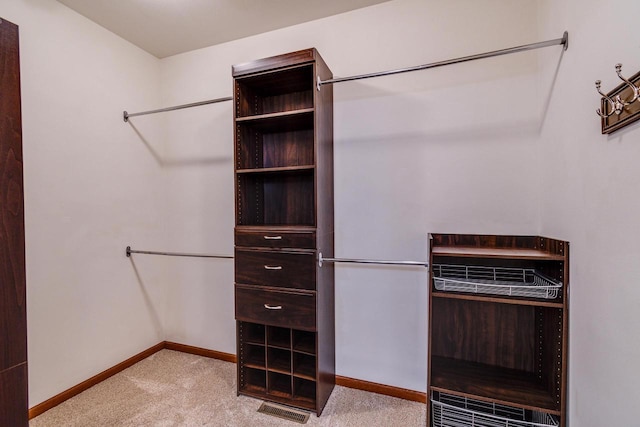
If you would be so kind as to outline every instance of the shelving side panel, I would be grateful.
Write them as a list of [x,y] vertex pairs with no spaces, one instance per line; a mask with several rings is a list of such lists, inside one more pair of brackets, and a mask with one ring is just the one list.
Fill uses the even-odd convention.
[[[316,183],[317,234],[318,248],[326,257],[334,257],[334,214],[333,117],[333,85],[323,85],[319,91],[314,89],[315,124],[314,129],[315,133]],[[335,301],[335,272],[333,264],[327,264],[317,270],[318,278],[318,303],[317,320],[318,324],[317,345],[317,372],[318,382],[315,397],[317,401],[316,412],[320,415],[335,385],[335,313],[334,309]],[[315,74],[323,80],[332,78],[333,74],[320,55],[316,51]]]
[[559,407],[563,404],[564,380],[565,359],[563,337],[564,330],[563,319],[563,310],[539,310],[537,313],[537,327],[539,331],[539,339],[538,346],[539,352],[538,361],[539,365],[538,370],[538,375],[540,380],[545,381],[546,387],[549,392],[554,398],[555,404]]

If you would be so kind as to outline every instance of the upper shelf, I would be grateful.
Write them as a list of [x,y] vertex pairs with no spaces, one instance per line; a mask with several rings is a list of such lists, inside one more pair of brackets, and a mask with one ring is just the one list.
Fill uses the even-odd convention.
[[304,108],[295,110],[280,112],[263,114],[236,118],[236,123],[250,126],[256,130],[265,131],[284,131],[304,129],[313,129],[313,108]]
[[519,259],[532,260],[563,260],[565,255],[554,254],[540,250],[533,249],[511,248],[492,248],[470,247],[435,246],[432,251],[434,256],[453,256],[458,257],[481,258]]
[[279,113],[314,108],[314,64],[306,64],[301,66],[296,66],[262,74],[252,75],[235,79],[236,118],[243,118],[268,115],[274,113]]
[[515,259],[522,260],[566,260],[568,253],[568,242],[543,237],[531,236],[472,235],[452,234],[430,234],[431,252],[433,256],[441,256],[477,258]]

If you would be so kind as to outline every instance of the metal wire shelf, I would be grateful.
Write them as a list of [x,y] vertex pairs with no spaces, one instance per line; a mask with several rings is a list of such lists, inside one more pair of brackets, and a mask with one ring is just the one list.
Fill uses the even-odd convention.
[[474,293],[531,298],[552,299],[558,298],[562,284],[557,281],[546,276],[533,269],[527,268],[516,268],[435,264],[433,266],[434,285],[437,291]]
[[559,423],[557,418],[551,414],[482,401],[443,393],[433,392],[431,398],[433,427],[557,427]]

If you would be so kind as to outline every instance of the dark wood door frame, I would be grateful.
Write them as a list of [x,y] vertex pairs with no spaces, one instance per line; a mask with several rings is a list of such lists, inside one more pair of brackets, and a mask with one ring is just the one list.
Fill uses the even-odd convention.
[[26,311],[26,292],[23,169],[21,119],[20,73],[18,27],[10,22],[0,18],[0,426],[28,426]]

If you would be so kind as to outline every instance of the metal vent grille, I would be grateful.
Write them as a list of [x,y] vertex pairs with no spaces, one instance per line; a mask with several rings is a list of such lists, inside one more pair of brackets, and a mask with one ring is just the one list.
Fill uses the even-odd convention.
[[257,412],[266,414],[278,417],[287,420],[296,422],[302,424],[306,424],[309,418],[309,413],[304,412],[295,410],[288,407],[264,402],[260,407]]

